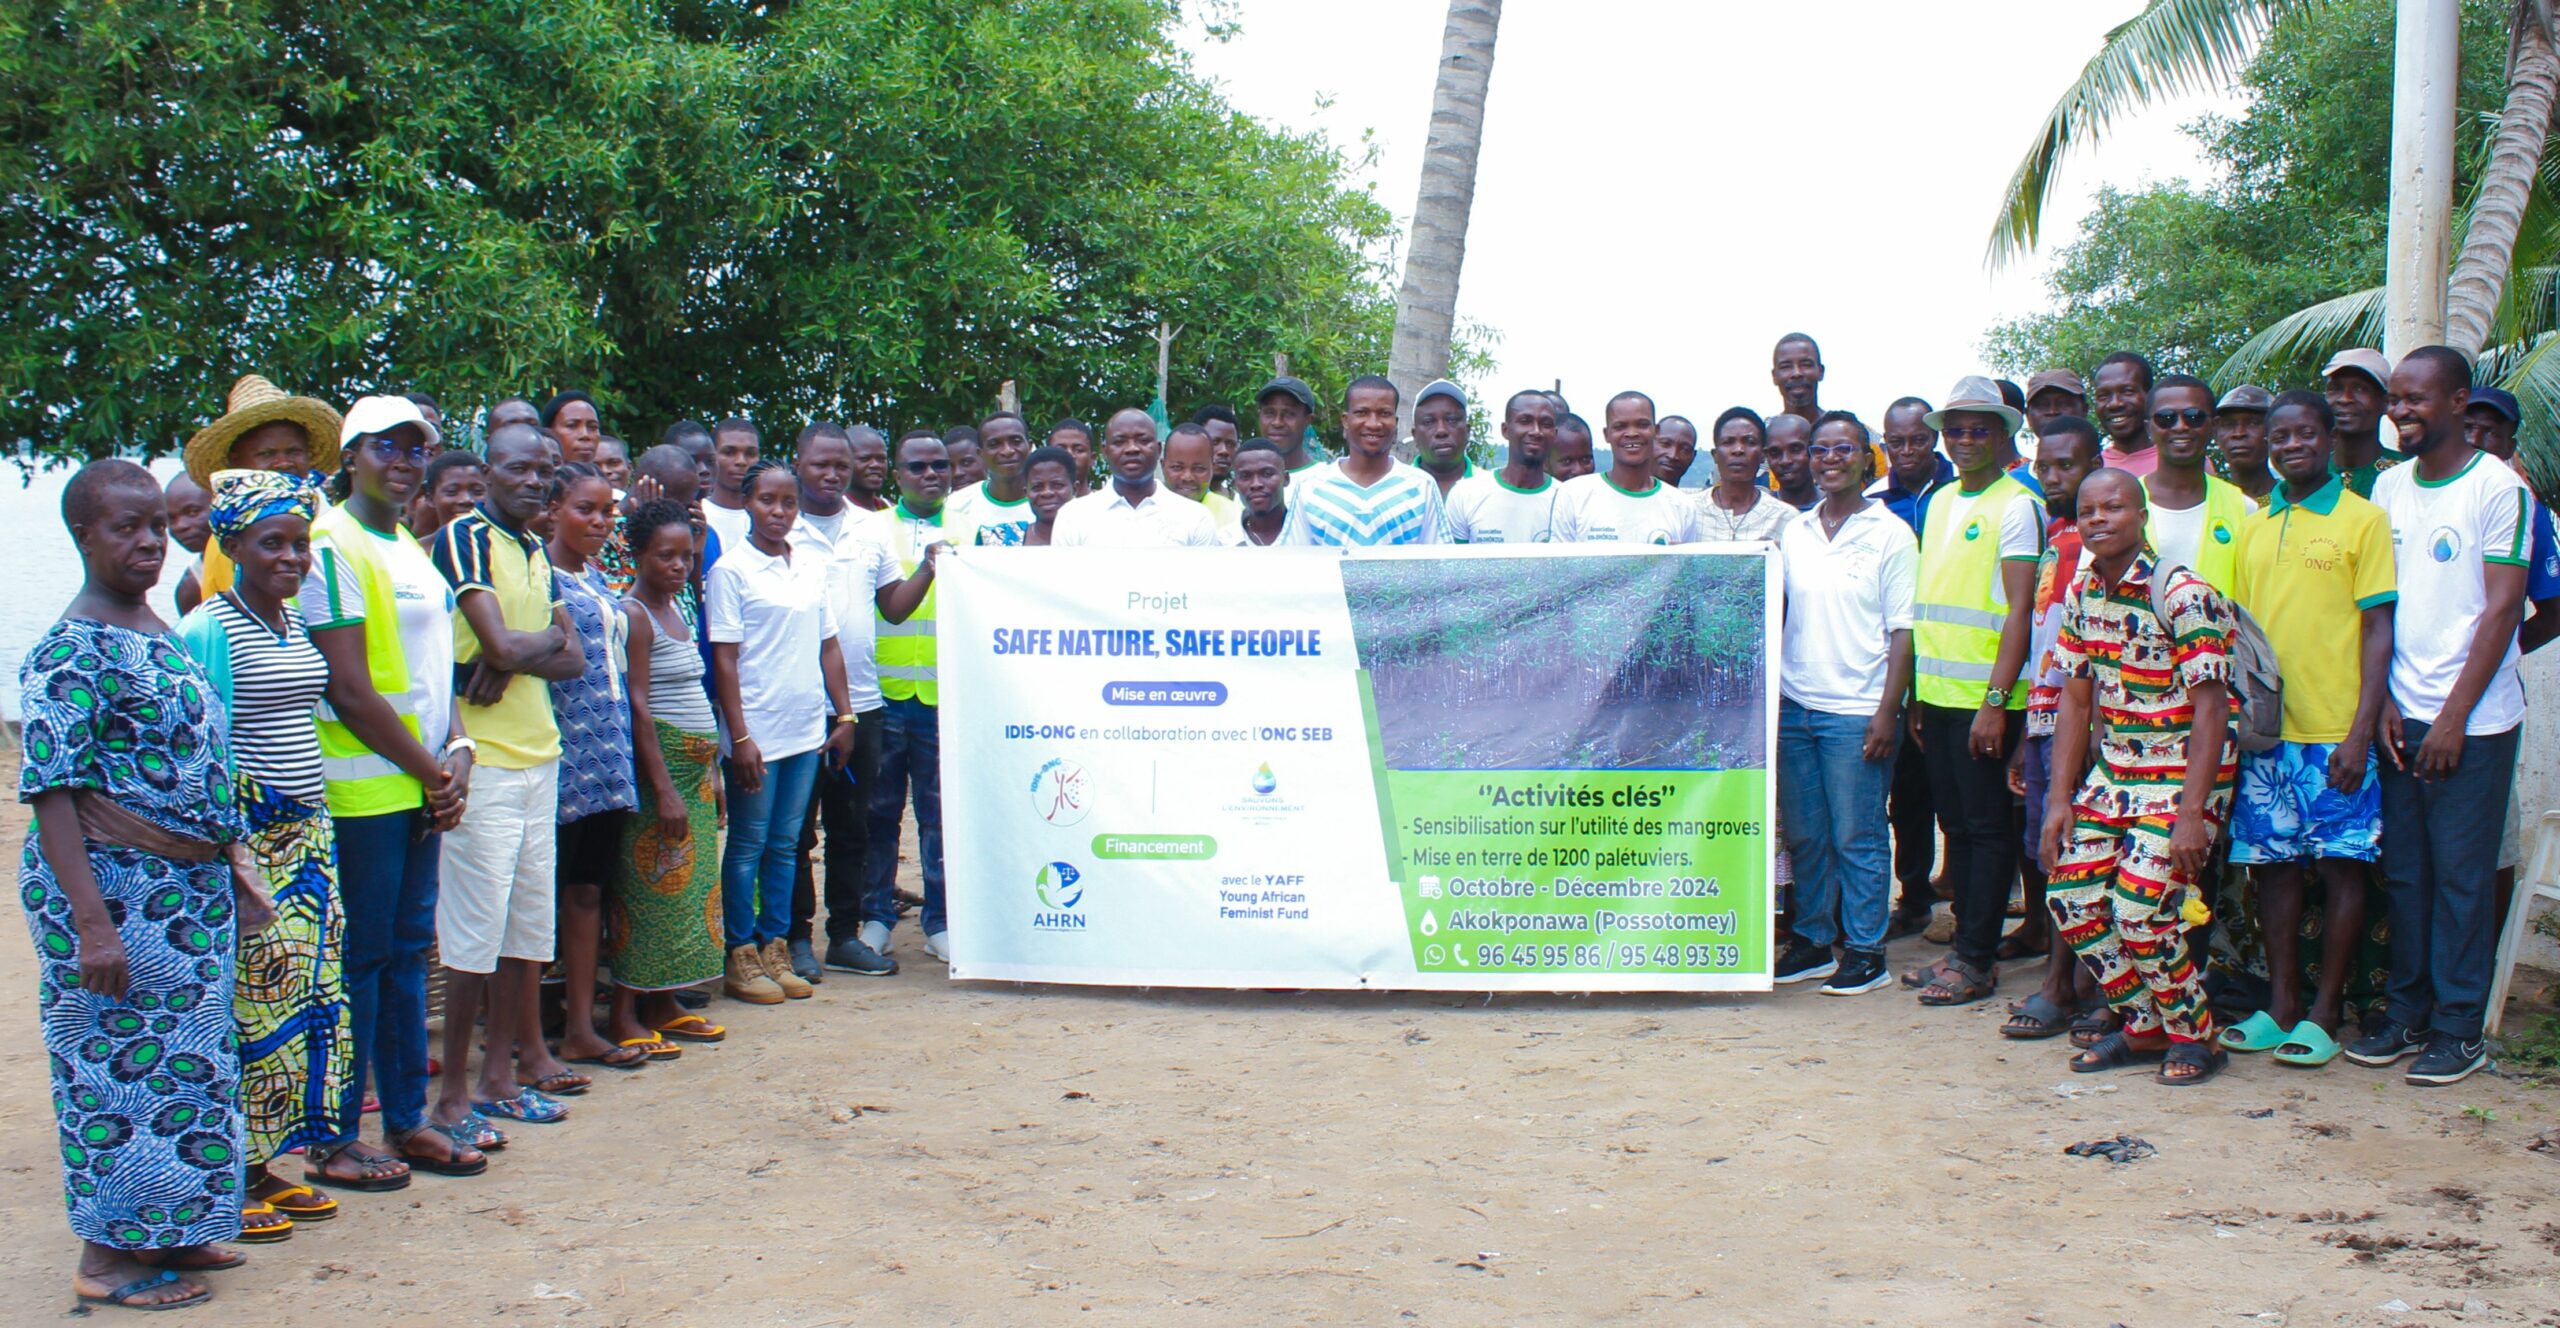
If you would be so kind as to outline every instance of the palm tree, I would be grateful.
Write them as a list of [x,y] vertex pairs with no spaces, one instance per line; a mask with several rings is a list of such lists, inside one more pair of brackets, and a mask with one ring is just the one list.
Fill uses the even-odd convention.
[[1401,393],[1399,440],[1409,434],[1414,395],[1431,380],[1446,375],[1450,363],[1454,316],[1502,0],[1450,0],[1417,201],[1410,231],[1390,350],[1389,375]]
[[[2489,155],[2465,212],[2464,240],[2447,289],[2447,343],[2477,358],[2483,377],[2513,389],[2528,413],[2522,454],[2540,492],[2560,496],[2560,447],[2551,434],[2560,421],[2560,323],[2554,312],[2554,263],[2560,261],[2560,211],[2552,207],[2547,146],[2560,84],[2560,30],[2555,27],[2554,0],[2513,0],[2507,93]],[[2100,50],[2059,98],[2010,182],[1987,246],[1994,266],[2032,251],[2041,237],[2041,214],[2062,158],[2071,148],[2097,142],[2111,121],[2162,100],[2232,84],[2276,22],[2315,11],[2328,0],[2148,0],[2142,12],[2109,32]],[[2244,380],[2271,360],[2321,355],[2346,344],[2380,344],[2384,290],[2377,286],[2314,304],[2264,329],[2227,360],[2216,376],[2226,383]]]

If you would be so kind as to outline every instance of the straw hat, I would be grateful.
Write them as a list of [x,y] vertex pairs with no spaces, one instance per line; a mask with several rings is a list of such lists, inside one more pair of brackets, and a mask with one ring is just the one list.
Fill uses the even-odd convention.
[[288,395],[262,376],[251,373],[239,379],[230,390],[225,414],[190,438],[183,451],[187,474],[210,492],[213,473],[230,467],[229,452],[240,437],[262,425],[281,421],[301,426],[309,441],[311,469],[324,475],[335,471],[339,466],[341,417],[335,409],[318,399]]

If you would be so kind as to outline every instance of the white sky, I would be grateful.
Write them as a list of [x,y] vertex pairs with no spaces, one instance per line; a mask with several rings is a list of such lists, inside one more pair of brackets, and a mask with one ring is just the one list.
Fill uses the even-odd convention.
[[[1578,412],[1629,386],[1653,393],[1662,411],[1706,419],[1732,403],[1774,409],[1768,354],[1779,334],[1800,329],[1818,338],[1828,370],[1822,401],[1876,421],[1887,402],[1908,392],[1938,400],[1959,376],[1980,370],[1981,335],[1996,320],[2045,308],[2044,264],[2076,231],[2098,184],[2203,176],[2207,165],[2178,127],[2231,99],[2170,104],[2118,125],[2107,142],[2066,159],[2060,195],[2047,209],[2045,253],[1991,277],[1981,258],[2002,187],[2053,102],[2112,26],[2140,10],[2139,0],[1805,0],[1773,5],[1723,0],[1509,0],[1501,21],[1458,314],[1499,332],[1491,394],[1561,380]],[[1323,133],[1357,160],[1365,133],[1380,151],[1362,178],[1402,225],[1410,221],[1445,11],[1439,0],[1229,0],[1243,33],[1223,44],[1194,35],[1195,64],[1241,109],[1272,123]]]

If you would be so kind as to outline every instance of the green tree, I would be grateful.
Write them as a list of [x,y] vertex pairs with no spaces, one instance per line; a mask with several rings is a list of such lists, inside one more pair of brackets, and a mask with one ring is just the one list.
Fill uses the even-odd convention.
[[[2291,12],[2271,29],[2239,80],[2252,102],[2239,117],[2205,117],[2188,127],[2220,171],[2205,184],[2175,181],[2128,191],[2102,189],[2081,237],[2064,249],[2048,282],[2055,309],[1994,326],[1985,339],[1985,355],[2014,377],[2057,364],[2086,371],[2111,350],[2131,347],[2152,354],[2161,367],[2213,377],[2252,336],[2305,306],[2382,282],[2388,209],[2392,10],[2389,0],[2333,0]],[[2483,118],[2501,106],[2508,6],[2500,0],[2469,0],[2464,9],[2462,109]],[[2290,385],[2317,374],[2318,354],[2301,348],[2266,363],[2263,380]],[[2485,154],[2486,134],[2464,141],[2456,188],[2468,194]]]
[[165,449],[216,412],[225,386],[242,371],[340,401],[362,391],[420,387],[462,404],[576,385],[597,393],[615,430],[645,441],[674,416],[747,412],[782,430],[813,414],[905,426],[983,414],[1009,377],[1034,418],[1146,400],[1153,388],[1152,328],[1181,323],[1171,374],[1176,401],[1243,400],[1281,351],[1322,392],[1384,361],[1394,308],[1378,261],[1392,224],[1329,145],[1237,115],[1189,66],[1174,41],[1174,0],[377,0],[370,3],[0,0],[0,249],[18,296],[0,307],[0,433],[59,456]]

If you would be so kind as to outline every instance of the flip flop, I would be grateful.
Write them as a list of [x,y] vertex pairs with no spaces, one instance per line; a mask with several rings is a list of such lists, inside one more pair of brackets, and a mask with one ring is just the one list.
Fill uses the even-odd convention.
[[2219,1039],[2220,1046],[2231,1051],[2251,1053],[2275,1050],[2284,1044],[2289,1036],[2286,1030],[2262,1009],[2242,1021],[2223,1030]]
[[488,1116],[504,1118],[528,1124],[546,1124],[559,1122],[567,1117],[568,1109],[562,1104],[527,1085],[514,1097],[502,1100],[473,1102],[473,1109]]
[[649,1036],[622,1040],[617,1045],[627,1048],[638,1047],[647,1051],[647,1060],[656,1061],[681,1059],[682,1049],[663,1039],[655,1036]]
[[2296,1026],[2271,1057],[2277,1063],[2300,1068],[2318,1068],[2326,1065],[2341,1053],[2341,1047],[2329,1033],[2314,1021],[2307,1019]]
[[[2068,1067],[2072,1073],[2085,1074],[2107,1072],[2135,1065],[2156,1063],[2166,1060],[2169,1049],[2142,1049],[2133,1047],[2124,1032],[2118,1030],[2109,1034],[2070,1059]],[[2093,1056],[2096,1060],[2083,1060]]]
[[243,1202],[241,1210],[242,1228],[235,1238],[238,1243],[252,1244],[281,1242],[290,1239],[294,1225],[291,1219],[268,1203],[250,1200]]
[[519,1081],[520,1088],[528,1088],[545,1095],[555,1097],[583,1095],[594,1082],[589,1077],[564,1070],[530,1082]]
[[634,1071],[643,1067],[651,1058],[648,1054],[626,1055],[631,1049],[629,1044],[617,1044],[615,1051],[593,1056],[563,1058],[570,1065],[593,1065],[618,1071]]
[[468,1112],[458,1128],[471,1132],[467,1142],[485,1154],[506,1148],[509,1136],[496,1128],[477,1110]]
[[698,1014],[687,1013],[657,1027],[656,1031],[665,1037],[687,1042],[714,1043],[724,1040],[727,1032],[725,1026],[717,1024]]
[[148,1312],[186,1308],[210,1299],[213,1293],[210,1288],[199,1285],[194,1295],[162,1303],[140,1304],[133,1303],[135,1297],[181,1280],[177,1272],[164,1268],[118,1287],[103,1296],[75,1291],[78,1302],[87,1305],[102,1305]]
[[[310,1183],[288,1185],[263,1197],[263,1201],[295,1221],[304,1223],[330,1220],[338,1214],[339,1206],[335,1200],[319,1193]],[[318,1167],[306,1166],[306,1181],[329,1183],[316,1175]],[[406,1183],[405,1174],[397,1184],[379,1187],[383,1189],[397,1189]],[[344,1187],[353,1190],[364,1190],[368,1187],[360,1183],[349,1183]]]
[[[2161,1068],[2154,1076],[2164,1086],[2183,1087],[2195,1086],[2213,1078],[2227,1066],[2230,1054],[2220,1048],[2199,1042],[2177,1042],[2166,1050]],[[2195,1073],[2181,1077],[2174,1077],[2166,1073],[2171,1065],[2196,1067]]]
[[2013,1008],[2011,1018],[2000,1027],[2000,1035],[2015,1040],[2041,1040],[2057,1036],[2067,1031],[2072,1014],[2039,993],[2031,994]]

